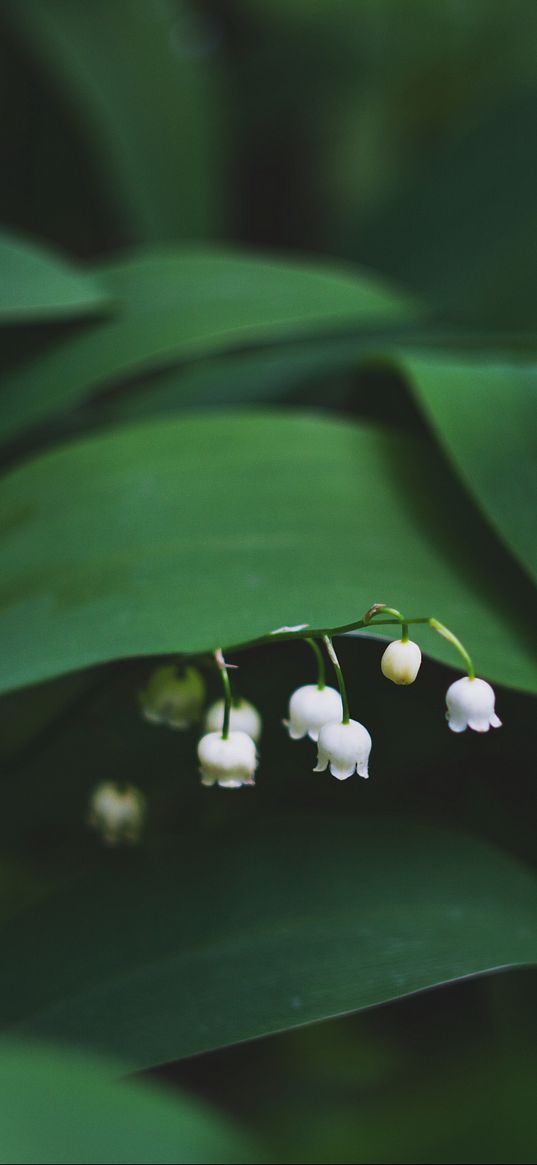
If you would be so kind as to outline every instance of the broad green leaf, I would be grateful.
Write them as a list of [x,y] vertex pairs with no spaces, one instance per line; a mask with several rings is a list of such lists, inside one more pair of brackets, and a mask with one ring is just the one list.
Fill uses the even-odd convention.
[[522,565],[537,581],[537,543],[535,535],[535,515],[537,511],[537,364],[508,362],[490,358],[473,359],[461,354],[420,355],[404,353],[401,362],[419,404],[465,485],[497,532]]
[[27,364],[6,379],[3,390],[2,433],[4,441],[28,426],[75,405],[92,392],[118,380],[186,358],[323,331],[328,333],[351,327],[367,333],[383,327],[395,327],[416,319],[418,311],[415,302],[361,272],[272,259],[252,254],[191,248],[183,250],[147,252],[99,269],[99,276],[110,294],[123,306],[114,320],[58,343],[41,361]]
[[[292,1162],[354,1162],[369,1165],[406,1164],[421,1165],[533,1162],[536,1152],[535,1098],[537,1074],[535,991],[537,972],[524,969],[466,981],[352,1017],[298,1029],[270,1040],[246,1045],[175,1066],[172,1079],[188,1087],[204,1085],[210,1065],[213,1097],[231,1113],[256,1112],[256,1130],[269,1142],[276,1159]],[[266,1089],[268,1061],[270,1065],[270,1089]]]
[[121,1066],[101,1058],[67,1052],[54,1047],[12,1043],[0,1044],[0,1123],[2,1130],[0,1162],[24,1163],[37,1161],[53,1165],[92,1163],[194,1163],[249,1162],[261,1159],[246,1136],[210,1109],[177,1090],[162,1093],[156,1086],[139,1082],[112,1080],[111,1075],[121,1072]]
[[221,154],[222,118],[215,124],[214,109],[218,101],[216,66],[196,50],[197,27],[188,7],[175,1],[173,5],[153,0],[93,0],[90,6],[82,0],[46,0],[26,0],[23,10],[18,3],[10,3],[7,10],[18,31],[50,73],[54,86],[62,88],[65,99],[80,117],[105,190],[114,201],[124,229],[137,239],[150,241],[207,236],[222,220],[223,183],[218,180]]
[[7,323],[45,321],[99,313],[109,305],[110,296],[95,274],[77,268],[67,260],[43,246],[3,230],[0,234],[0,322]]
[[0,971],[1,1023],[19,1037],[49,1039],[109,1052],[140,1068],[365,1007],[459,977],[537,960],[537,882],[535,876],[493,847],[465,835],[412,824],[403,818],[391,821],[300,812],[282,819],[267,814],[211,829],[182,829],[171,852],[119,854],[100,871],[78,879],[63,892],[4,925]]
[[[349,875],[348,864],[368,829],[372,833],[363,855],[379,896],[390,895],[389,874],[379,885],[378,867],[391,852],[393,831],[383,820],[389,814],[423,868],[423,883],[430,883],[435,830],[429,848],[421,846],[422,830],[407,836],[408,820],[434,812],[439,820],[454,809],[465,827],[494,833],[533,855],[531,828],[533,801],[524,792],[524,776],[510,768],[514,748],[531,720],[531,702],[503,691],[497,702],[506,727],[486,739],[449,734],[443,715],[443,697],[447,681],[441,670],[425,663],[418,684],[404,691],[386,683],[379,670],[381,644],[350,639],[339,644],[353,712],[368,726],[374,739],[370,781],[336,782],[326,774],[313,775],[314,745],[291,743],[282,727],[289,691],[315,675],[310,649],[298,643],[269,646],[232,659],[242,664],[233,681],[262,711],[264,725],[257,789],[235,794],[201,788],[195,758],[196,735],[161,729],[142,721],[136,696],[155,662],[142,661],[110,667],[63,721],[7,767],[2,782],[3,806],[0,843],[21,871],[28,862],[41,907],[21,916],[3,935],[5,950],[13,950],[13,966],[6,967],[4,1018],[25,1024],[27,1016],[56,1005],[55,991],[67,996],[87,988],[85,961],[92,977],[105,952],[135,969],[162,962],[166,927],[180,953],[189,951],[197,936],[207,958],[219,964],[221,935],[229,921],[234,937],[238,928],[221,901],[242,897],[240,912],[255,941],[255,903],[263,885],[273,884],[271,865],[285,863],[295,835],[299,852],[286,871],[294,884],[306,839],[333,827],[333,840],[318,849],[319,868],[309,887],[311,857],[299,877],[292,910],[303,893],[302,909],[315,919],[318,879],[327,878],[336,896],[346,879],[342,907],[352,917],[363,895],[363,867]],[[148,819],[140,852],[107,852],[84,825],[89,795],[97,781],[111,777],[140,785],[148,799]],[[153,1000],[151,1014],[142,1010],[131,1025],[121,1010],[116,1019],[135,1030],[146,1059],[153,1049],[153,1034],[163,1030]],[[92,905],[94,893],[113,896],[108,907],[116,912],[116,940],[101,929],[99,901]],[[181,998],[156,991],[164,1007],[184,1007],[189,963],[187,955],[177,980]],[[17,885],[6,887],[6,914],[21,910],[32,894]],[[103,1001],[97,1030],[104,1039],[117,1010]],[[23,931],[39,952],[39,975],[20,946]],[[409,945],[404,957],[415,958],[417,970],[430,962],[422,947]],[[227,1002],[235,1017],[241,1007],[242,973]],[[239,838],[252,840],[230,866],[227,854]],[[120,888],[133,877],[125,923]],[[439,901],[435,937],[439,946],[446,916]],[[474,876],[463,854],[462,878],[468,892]],[[333,973],[326,976],[323,1014],[328,1014]],[[252,1019],[256,1004],[248,988],[244,1001],[245,1014]],[[254,855],[261,830],[267,835],[260,865]],[[284,920],[273,933],[303,934]],[[454,833],[445,841],[458,856],[462,839]],[[495,850],[487,852],[499,860],[498,885],[504,876],[506,862]],[[87,933],[78,958],[72,959],[85,920]],[[17,699],[36,703],[40,691],[25,691]],[[276,910],[285,876],[283,871],[270,908]],[[349,853],[338,875],[338,846]],[[202,864],[205,869],[199,893],[192,894]],[[208,669],[209,700],[218,688]],[[427,944],[427,918],[416,908]],[[266,895],[261,891],[259,905],[262,930]],[[343,834],[332,814],[339,812],[346,821]],[[80,919],[73,935],[64,916]],[[171,1017],[170,1038],[183,1030]],[[222,919],[212,947],[215,914]],[[292,820],[280,823],[283,805]],[[394,883],[399,885],[399,872],[390,868]],[[391,920],[378,908],[387,930]],[[331,906],[320,894],[321,910]],[[55,957],[69,969],[66,977]],[[290,978],[297,965],[289,960]],[[161,904],[152,911],[153,895]],[[170,883],[161,894],[161,879]]]
[[[359,619],[374,601],[393,603],[410,615],[436,614],[466,642],[482,675],[530,691],[537,691],[537,667],[533,647],[518,611],[530,602],[530,584],[497,546],[426,445],[370,427],[287,414],[266,415],[255,412],[150,422],[53,451],[9,474],[0,485],[0,508],[4,565],[0,612],[0,688],[6,690],[109,659],[180,651],[197,653],[256,640],[285,625],[307,624],[312,628],[335,627]],[[426,629],[415,634],[435,658],[454,663],[453,648]]]

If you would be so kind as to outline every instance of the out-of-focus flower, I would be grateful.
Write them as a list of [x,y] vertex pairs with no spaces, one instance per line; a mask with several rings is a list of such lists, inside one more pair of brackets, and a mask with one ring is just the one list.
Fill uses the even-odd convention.
[[98,832],[105,843],[111,846],[125,843],[134,844],[138,842],[144,821],[146,805],[145,798],[141,791],[133,785],[104,782],[95,787],[90,798],[88,817],[88,824]]
[[[243,732],[250,736],[254,742],[258,742],[261,735],[262,724],[261,717],[258,711],[250,702],[242,698],[232,703],[230,711],[230,730]],[[222,699],[217,701],[207,710],[204,720],[204,727],[206,732],[215,732],[222,731],[224,717],[225,701]]]
[[482,679],[465,676],[451,684],[446,695],[446,702],[447,708],[446,715],[450,729],[458,734],[468,727],[478,732],[487,732],[490,727],[496,728],[500,727],[502,723],[495,712],[495,694],[492,686]]
[[386,647],[381,660],[381,669],[384,676],[399,685],[407,685],[414,682],[420,667],[422,656],[419,646],[411,640],[394,640]]
[[243,731],[231,731],[225,740],[219,732],[212,732],[202,737],[198,744],[198,758],[200,763],[201,783],[206,786],[218,785],[227,788],[238,788],[244,785],[254,785],[254,776],[258,762],[255,744],[251,737]]
[[314,741],[318,741],[320,729],[326,724],[341,721],[343,713],[341,697],[338,691],[328,686],[321,688],[314,684],[309,684],[299,688],[291,695],[289,705],[289,719],[284,721],[292,740],[300,739],[307,735]]
[[205,684],[199,670],[189,665],[180,674],[174,665],[157,668],[150,676],[145,690],[140,693],[140,702],[144,718],[150,723],[163,724],[175,729],[185,729],[200,719],[205,697]]
[[372,745],[371,737],[365,726],[352,719],[346,723],[330,723],[321,728],[318,741],[318,762],[313,772],[325,771],[329,765],[331,774],[339,780],[348,779],[356,770],[363,778],[368,778],[368,760]]

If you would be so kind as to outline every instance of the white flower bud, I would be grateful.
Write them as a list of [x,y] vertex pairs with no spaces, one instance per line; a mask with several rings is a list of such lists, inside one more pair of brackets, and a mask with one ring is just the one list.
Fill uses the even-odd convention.
[[227,739],[223,739],[220,732],[213,732],[203,736],[198,743],[198,758],[200,762],[201,784],[208,786],[217,785],[227,788],[237,788],[243,785],[253,785],[258,761],[255,744],[249,735],[241,731],[231,731]]
[[[249,735],[256,743],[260,740],[262,724],[261,716],[255,707],[245,699],[241,699],[236,703],[232,703],[230,711],[230,730],[243,732]],[[225,700],[219,699],[207,711],[204,721],[205,732],[222,732],[225,706]]]
[[411,640],[395,640],[388,645],[383,654],[381,661],[381,669],[384,676],[399,685],[407,685],[414,682],[420,667],[422,656],[419,646]]
[[283,722],[287,728],[291,739],[296,740],[301,739],[307,735],[314,741],[318,741],[320,729],[326,724],[341,721],[343,713],[341,697],[338,691],[328,686],[321,689],[316,684],[309,684],[301,687],[292,694],[289,703],[289,719]]
[[132,785],[120,785],[113,782],[104,782],[95,787],[90,798],[88,818],[88,824],[98,832],[106,844],[113,845],[124,843],[138,843],[145,816],[145,797],[139,789]]
[[468,727],[478,732],[486,732],[491,727],[496,728],[500,727],[502,723],[495,712],[495,694],[492,686],[482,679],[465,676],[451,684],[446,695],[446,702],[447,708],[446,715],[450,729],[458,734]]
[[368,778],[368,760],[372,745],[370,734],[364,726],[355,720],[351,720],[347,723],[330,723],[321,728],[318,741],[318,762],[313,772],[325,771],[329,764],[331,774],[340,780],[348,779],[356,770],[363,778]]
[[181,675],[173,665],[157,668],[150,677],[146,689],[140,693],[140,701],[144,718],[151,723],[164,724],[175,729],[186,729],[200,718],[205,698],[205,685],[202,677],[198,670],[191,666],[187,666]]

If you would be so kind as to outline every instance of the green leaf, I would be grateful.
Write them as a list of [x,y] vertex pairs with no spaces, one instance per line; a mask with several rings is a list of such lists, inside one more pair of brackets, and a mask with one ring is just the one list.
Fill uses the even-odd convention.
[[[337,626],[359,619],[374,601],[395,603],[409,615],[435,614],[468,644],[481,674],[528,691],[537,691],[537,665],[520,612],[530,600],[531,587],[495,543],[426,446],[375,428],[287,414],[266,415],[257,412],[160,421],[129,427],[49,453],[6,476],[0,486],[0,506],[4,568],[0,602],[0,691],[110,659],[178,651],[200,653],[222,646],[247,644],[284,625]],[[415,634],[435,659],[456,662],[450,645],[426,629]]]
[[422,355],[404,353],[401,362],[419,404],[465,485],[506,545],[537,581],[537,545],[535,535],[535,514],[537,510],[537,364],[511,362],[482,356],[474,359],[458,354]]
[[[247,406],[284,397],[306,387],[309,394],[320,385],[325,389],[328,376],[332,390],[335,377],[357,366],[367,349],[367,342],[359,336],[278,344],[265,348],[243,351],[190,362],[179,368],[173,367],[123,392],[111,394],[95,402],[95,408],[109,418],[124,420],[176,411],[185,408],[243,404]],[[331,390],[330,398],[333,405],[334,394]]]
[[250,1162],[260,1159],[252,1144],[230,1124],[196,1101],[176,1090],[165,1093],[150,1085],[137,1082],[112,1080],[111,1075],[121,1072],[121,1066],[102,1059],[49,1047],[3,1043],[0,1047],[0,1122],[2,1129],[0,1162],[24,1163],[37,1161],[54,1165],[109,1162],[171,1163]]
[[391,822],[302,813],[287,819],[264,814],[210,830],[189,827],[177,836],[173,851],[110,856],[102,871],[79,879],[66,890],[3,926],[0,974],[1,1021],[20,1037],[49,1039],[114,1053],[137,1069],[372,1005],[440,983],[508,965],[537,961],[537,882],[534,876],[498,850],[473,838],[398,819]]
[[8,323],[44,321],[100,313],[108,306],[110,297],[96,275],[76,268],[72,263],[40,244],[21,238],[11,232],[1,231],[0,236],[0,323]]
[[287,262],[228,251],[215,252],[191,248],[183,250],[147,252],[99,269],[99,276],[110,294],[123,306],[115,319],[60,343],[39,361],[24,366],[5,380],[3,392],[2,435],[6,440],[24,428],[75,405],[97,389],[124,378],[183,359],[250,345],[284,340],[306,334],[337,331],[350,326],[370,333],[376,329],[409,323],[418,316],[415,302],[362,272]]
[[[519,1049],[507,1046],[514,1036],[512,1012],[491,1014],[490,999],[496,986],[520,987],[524,973],[494,976],[466,991],[435,993],[420,1005],[376,1010],[363,1024],[338,1022],[280,1038],[275,1049],[280,1061],[271,1066],[270,1099],[266,1095],[266,1078],[260,1065],[248,1066],[247,1053],[235,1050],[229,1056],[234,1072],[229,1080],[224,1052],[219,1054],[218,1097],[233,1109],[237,1105],[237,1073],[243,1089],[240,1100],[261,1116],[257,1128],[269,1140],[277,1161],[354,1162],[358,1165],[443,1165],[447,1162],[473,1165],[511,1161],[531,1165],[537,1154],[537,1132],[535,1128],[535,1093],[537,1086],[537,1065],[528,1012],[519,1021],[525,1038]],[[281,1063],[287,1051],[288,1064]],[[320,1100],[312,1105],[312,1094]],[[183,1074],[188,1081],[188,1065]]]
[[18,4],[9,4],[9,17],[50,74],[55,86],[63,88],[65,101],[80,116],[105,190],[114,200],[122,223],[136,239],[160,241],[175,238],[204,237],[220,223],[223,185],[219,180],[222,119],[215,123],[213,111],[221,100],[217,93],[217,69],[196,50],[197,28],[188,8],[175,0],[173,5],[151,0],[93,0],[91,7],[80,0],[49,0],[45,6],[38,0],[27,0],[23,12]]
[[437,305],[441,315],[491,328],[491,344],[498,328],[535,329],[534,301],[537,290],[535,265],[527,260],[537,243],[537,164],[528,143],[537,116],[537,98],[533,86],[517,85],[507,97],[497,99],[475,119],[466,114],[458,132],[449,132],[444,150],[426,151],[403,190],[398,190],[389,202],[379,198],[374,214],[362,227],[359,252],[366,262],[404,281]]

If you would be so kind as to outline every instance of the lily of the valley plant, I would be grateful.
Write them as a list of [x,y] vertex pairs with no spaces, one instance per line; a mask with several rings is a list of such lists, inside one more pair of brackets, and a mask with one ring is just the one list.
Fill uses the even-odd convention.
[[[357,719],[351,718],[343,672],[333,644],[333,637],[373,625],[398,625],[400,634],[385,649],[380,662],[383,675],[399,686],[415,682],[422,660],[420,647],[409,638],[409,624],[425,624],[450,642],[463,660],[467,674],[450,685],[446,695],[446,716],[450,730],[458,734],[468,727],[480,733],[502,726],[495,710],[495,694],[489,683],[476,677],[473,663],[465,647],[449,629],[433,617],[406,618],[398,609],[375,603],[358,622],[333,629],[312,630],[305,625],[279,628],[270,635],[270,641],[302,639],[314,650],[317,666],[317,682],[303,684],[290,695],[287,718],[283,722],[292,741],[309,737],[318,746],[315,772],[328,771],[341,782],[356,773],[367,779],[372,740],[367,728]],[[197,750],[202,785],[234,789],[254,785],[258,762],[257,745],[260,739],[262,723],[260,713],[248,700],[233,694],[227,663],[220,648],[213,653],[224,695],[209,707],[203,719],[204,729]],[[140,699],[143,715],[149,722],[185,729],[201,719],[206,686],[198,670],[190,665],[179,671],[173,666],[159,667],[152,675]],[[145,798],[136,789],[109,782],[94,789],[90,805],[90,821],[108,844],[138,841],[143,823]],[[334,670],[338,688],[326,685],[324,648]]]

